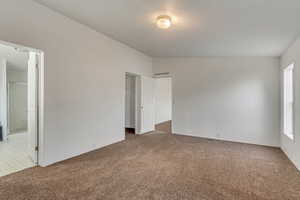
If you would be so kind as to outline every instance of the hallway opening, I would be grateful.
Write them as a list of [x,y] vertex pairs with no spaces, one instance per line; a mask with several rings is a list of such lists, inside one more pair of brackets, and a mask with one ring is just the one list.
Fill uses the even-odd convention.
[[172,108],[173,104],[172,99],[172,78],[170,77],[161,77],[157,76],[159,77],[155,77],[155,125],[155,129],[157,132],[172,133]]
[[41,54],[29,48],[14,46],[16,45],[5,43],[3,42],[0,46],[0,101],[0,176],[2,176],[38,165],[38,130],[39,124],[38,120],[39,112],[38,106],[39,100],[39,68],[41,61]]

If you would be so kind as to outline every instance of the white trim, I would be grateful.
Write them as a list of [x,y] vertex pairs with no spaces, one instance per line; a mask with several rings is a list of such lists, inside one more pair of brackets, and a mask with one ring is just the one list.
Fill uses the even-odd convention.
[[136,121],[136,134],[141,134],[141,125],[142,121],[141,116],[141,107],[142,109],[141,104],[141,75],[136,75],[136,80],[135,78],[136,85],[135,83],[136,89],[135,87],[136,91],[136,119],[135,123]]
[[38,157],[37,159],[38,165],[42,166],[46,166],[47,165],[45,160],[44,149],[44,123],[44,87],[45,89],[44,82],[44,72],[45,68],[44,61],[44,52],[40,52],[36,55],[38,55],[38,134],[37,136],[38,144],[37,144],[39,149],[38,153]]
[[223,141],[236,143],[247,144],[263,146],[270,147],[280,148],[280,144],[271,144],[261,143],[246,141],[236,139],[238,140],[236,140],[223,138],[219,138],[206,135],[200,136],[196,134],[192,133],[186,133],[188,132],[183,133],[179,133],[175,131],[173,134],[178,135],[192,137],[200,138],[205,139],[210,139],[219,141]]
[[[287,136],[290,140],[294,141],[295,137],[295,113],[295,79],[294,81],[295,74],[294,76],[295,63],[290,63],[288,66],[283,68],[283,127],[282,131],[283,135]],[[285,102],[287,101],[286,98],[288,98],[287,91],[287,81],[289,81],[286,76],[288,75],[287,72],[291,72],[291,82],[292,86],[291,91],[292,101],[290,102]],[[289,106],[290,107],[291,106],[292,118],[290,122],[291,124],[292,122],[292,127],[288,128],[287,127],[287,108],[288,104],[293,104]]]

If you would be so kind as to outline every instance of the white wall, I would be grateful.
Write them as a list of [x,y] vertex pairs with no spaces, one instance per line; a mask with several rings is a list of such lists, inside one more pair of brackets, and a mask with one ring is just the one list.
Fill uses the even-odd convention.
[[72,157],[124,139],[125,111],[125,72],[152,76],[152,59],[137,51],[107,37],[89,28],[29,0],[2,0],[0,10],[1,15],[0,20],[0,39],[6,41],[40,49],[45,52],[45,87],[44,140],[43,158],[41,164],[46,165]]
[[[287,136],[283,134],[283,129],[281,129],[281,147],[283,150],[293,162],[297,167],[300,171],[300,115],[300,37],[296,42],[292,44],[282,56],[281,59],[281,67],[282,69],[286,67],[291,63],[295,63],[294,70],[294,96],[295,100],[294,111],[294,118],[295,116],[294,123],[295,121],[294,128],[294,141],[290,140]],[[281,124],[283,124],[283,117],[281,117]],[[282,70],[281,72],[281,78],[282,76]],[[283,110],[283,104],[282,106],[282,112]]]
[[126,75],[126,84],[125,105],[125,127],[128,128],[135,128],[135,120],[136,102],[136,94],[135,96],[136,85],[135,83],[136,81],[134,76],[130,76]]
[[157,124],[168,121],[172,119],[172,79],[168,77],[166,78],[156,78],[155,81],[155,123]]
[[279,62],[279,58],[259,57],[240,57],[236,58],[228,57],[204,57],[202,58],[157,58],[153,60],[154,73],[170,72],[172,77],[173,97],[173,114],[172,118],[173,132],[180,134],[211,138],[217,138],[225,140],[266,145],[275,146],[279,146],[280,112],[280,104]]

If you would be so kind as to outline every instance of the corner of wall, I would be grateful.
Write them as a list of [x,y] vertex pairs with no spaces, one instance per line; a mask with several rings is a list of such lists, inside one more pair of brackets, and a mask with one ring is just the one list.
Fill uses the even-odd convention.
[[300,163],[297,163],[290,155],[284,147],[285,146],[281,146],[280,148],[282,151],[293,164],[300,172]]

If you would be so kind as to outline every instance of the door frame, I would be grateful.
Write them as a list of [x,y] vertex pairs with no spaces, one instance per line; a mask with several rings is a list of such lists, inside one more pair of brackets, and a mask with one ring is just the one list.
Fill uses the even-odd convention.
[[[34,48],[24,46],[0,40],[0,44],[10,47],[14,48],[18,51],[25,52],[32,52],[36,53],[37,57],[37,66],[36,64],[37,70],[37,96],[36,94],[37,102],[37,113],[36,111],[37,119],[37,125],[36,123],[37,129],[37,146],[36,150],[37,156],[37,162],[34,164],[43,166],[44,165],[41,163],[45,163],[44,156],[44,78],[45,65],[44,62],[44,53],[42,50]],[[6,92],[7,90],[8,85],[6,83]],[[7,98],[7,93],[5,98],[6,100]],[[6,120],[7,118],[7,113],[6,115]],[[6,106],[7,108],[7,104],[6,102]]]

